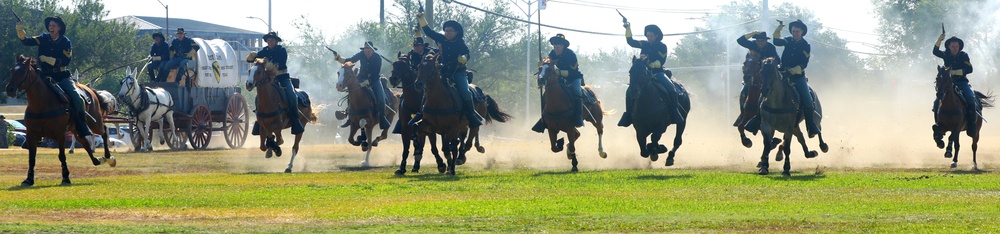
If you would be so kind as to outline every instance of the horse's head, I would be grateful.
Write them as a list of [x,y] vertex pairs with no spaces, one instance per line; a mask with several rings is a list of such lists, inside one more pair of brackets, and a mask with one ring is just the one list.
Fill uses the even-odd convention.
[[437,63],[438,55],[426,55],[418,68],[418,72],[416,82],[414,85],[419,89],[423,89],[426,83],[432,80],[440,80],[440,65]]
[[559,69],[553,64],[551,60],[547,59],[543,59],[542,64],[539,68],[538,77],[538,85],[541,86],[548,84],[550,82],[557,82],[559,73],[560,73]]
[[139,87],[135,78],[136,74],[137,74],[137,70],[130,67],[126,67],[125,72],[125,78],[120,82],[121,86],[119,91],[117,95],[118,99],[124,99],[127,97],[131,97],[131,94],[139,89]]
[[760,56],[760,54],[754,51],[750,51],[746,56],[746,60],[744,61],[742,69],[744,80],[751,81],[753,77],[759,77],[761,69],[762,63]]
[[12,98],[16,96],[18,91],[27,89],[37,81],[27,82],[29,80],[38,80],[38,74],[35,68],[36,63],[32,58],[20,55],[15,58],[15,66],[10,71],[11,76],[6,85],[7,96]]
[[357,79],[357,70],[355,70],[355,64],[352,62],[348,62],[341,65],[341,68],[338,72],[337,90],[341,92],[346,92],[353,87],[359,86]]
[[632,66],[630,68],[629,73],[631,80],[642,79],[648,79],[652,77],[651,72],[648,67],[648,63],[646,58],[640,58],[633,56],[632,62]]
[[278,68],[276,64],[270,62],[270,60],[266,58],[262,58],[260,59],[256,59],[251,67],[249,72],[250,76],[246,83],[246,87],[248,91],[252,90],[256,86],[262,86],[271,84],[275,81],[275,77],[278,71]]
[[416,72],[410,67],[409,58],[398,54],[397,61],[393,62],[391,74],[389,80],[393,87],[399,87],[401,83],[405,87],[413,85],[415,82],[416,76]]
[[953,79],[950,76],[950,68],[948,67],[938,66],[937,68],[938,72],[935,81],[935,87],[936,91],[946,91],[953,87],[954,83]]

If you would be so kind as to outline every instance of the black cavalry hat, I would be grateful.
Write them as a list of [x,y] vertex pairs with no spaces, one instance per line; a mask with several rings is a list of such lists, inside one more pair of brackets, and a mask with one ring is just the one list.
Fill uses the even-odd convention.
[[44,19],[44,22],[46,29],[50,23],[51,22],[55,22],[60,26],[60,30],[59,34],[61,35],[65,35],[66,27],[66,25],[62,19],[58,16],[52,16]]
[[558,34],[555,36],[550,38],[549,40],[550,44],[555,45],[559,45],[559,44],[563,45],[567,47],[570,45],[570,42],[567,40],[563,34]]
[[771,38],[767,36],[766,32],[761,32],[753,36],[754,39],[759,40],[764,40],[771,39]]
[[371,48],[376,51],[379,49],[372,44],[374,43],[370,41],[366,41],[368,42],[365,42],[363,47],[359,48],[362,50],[366,48]]
[[165,38],[163,34],[159,32],[156,32],[152,34],[151,37],[155,39],[156,38],[160,38],[161,40],[165,40]]
[[263,38],[265,41],[270,38],[274,38],[277,42],[282,42],[282,39],[278,36],[276,32],[271,32],[263,36]]
[[959,51],[962,51],[964,48],[964,41],[954,36],[945,41],[945,45],[946,47],[952,43],[953,42],[958,42],[959,44]]
[[808,28],[801,20],[797,20],[790,23],[789,24],[789,33],[791,33],[791,28],[796,27],[802,29],[803,33],[802,32],[802,36],[806,36],[806,35],[808,32]]

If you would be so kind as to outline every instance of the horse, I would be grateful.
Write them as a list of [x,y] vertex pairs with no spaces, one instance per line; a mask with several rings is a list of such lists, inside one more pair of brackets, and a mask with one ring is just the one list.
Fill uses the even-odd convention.
[[[475,84],[470,83],[469,85],[474,101],[474,107],[478,113],[486,113],[482,117],[484,118],[483,125],[484,126],[492,124],[494,120],[504,123],[513,118],[511,116],[500,109],[498,103],[488,94]],[[480,145],[479,127],[475,128],[469,129],[467,136],[466,141],[461,148],[462,151],[468,151],[472,149],[473,141],[478,153],[485,153],[485,147]],[[464,165],[465,159],[463,158],[457,162],[457,165]]]
[[[959,136],[961,131],[965,131],[967,127],[966,118],[967,113],[966,104],[961,96],[956,89],[953,78],[951,78],[949,68],[938,66],[938,73],[935,81],[936,89],[942,94],[938,108],[938,112],[935,113],[935,125],[938,127],[934,129],[933,136],[938,148],[946,149],[944,156],[953,160],[949,168],[956,168],[958,159],[959,147]],[[973,170],[979,171],[977,163],[977,152],[980,135],[978,130],[982,128],[983,120],[981,116],[975,117],[975,134],[970,131],[966,133],[972,138],[973,166]],[[981,104],[980,111],[983,107],[988,108],[993,106],[993,97],[974,90],[974,94]],[[946,132],[951,132],[948,140],[947,149],[942,139]],[[951,153],[954,148],[954,158]]]
[[[37,145],[42,137],[56,140],[59,150],[58,158],[61,164],[62,180],[61,185],[71,185],[64,146],[66,129],[76,133],[76,128],[67,111],[69,103],[56,96],[53,92],[53,88],[43,82],[52,82],[41,78],[36,67],[37,62],[31,58],[20,55],[15,58],[15,65],[10,71],[11,76],[6,85],[6,92],[9,98],[15,98],[19,91],[25,91],[28,102],[25,111],[26,139],[24,148],[28,149],[28,158],[29,166],[26,179],[20,185],[26,187],[34,185],[34,172],[36,161]],[[92,89],[82,84],[76,83],[76,88],[84,96],[84,110],[88,114],[87,123],[94,133],[99,134],[105,139],[109,139],[107,131],[103,121],[100,117],[104,115],[98,104],[91,101],[101,102],[101,97],[95,94]],[[95,150],[89,140],[83,136],[77,134],[76,139],[89,147],[84,147],[94,165],[97,166],[105,163],[112,167],[116,167],[116,159],[111,155],[107,144],[104,145],[104,157],[100,158],[93,157]]]
[[[161,129],[159,132],[160,140],[160,144],[164,144],[165,135],[163,130],[170,128],[176,128],[174,120],[173,100],[171,94],[162,88],[152,88],[138,85],[135,78],[138,73],[137,69],[126,68],[125,78],[121,82],[121,87],[118,93],[118,97],[123,100],[128,99],[127,106],[137,122],[140,136],[151,136],[150,129],[153,121],[157,121]],[[142,151],[152,151],[151,140],[149,137],[143,137],[143,141],[138,149]],[[173,141],[178,141],[182,139],[177,135],[176,131],[171,130],[169,139]]]
[[[566,88],[575,89],[580,87],[567,86],[566,80],[559,75],[561,71],[547,59],[540,68],[538,83],[543,85],[544,92],[544,110],[542,118],[548,130],[551,150],[556,153],[563,150],[564,138],[556,139],[560,132],[565,132],[570,141],[566,146],[566,154],[572,165],[571,172],[577,172],[578,160],[576,154],[575,142],[581,134],[574,124],[576,116],[573,115],[572,105],[576,105],[577,99],[586,97],[574,97]],[[598,145],[598,153],[601,158],[608,158],[603,148],[603,118],[605,114],[601,103],[594,92],[593,88],[589,86],[583,86],[584,96],[593,96],[596,102],[592,103],[584,102],[584,109],[581,113],[583,119],[592,123],[597,130],[599,140]]]
[[[257,59],[250,69],[250,78],[246,82],[246,91],[251,91],[256,87],[260,87],[257,91],[256,110],[255,115],[259,129],[260,142],[259,149],[266,152],[265,157],[270,158],[270,151],[279,157],[283,154],[280,145],[284,143],[281,131],[292,126],[286,113],[287,108],[297,108],[300,113],[299,117],[304,128],[307,123],[316,123],[318,119],[317,114],[312,106],[307,93],[300,90],[295,90],[300,104],[296,107],[288,107],[283,92],[275,78],[278,71],[277,65],[266,59]],[[292,149],[292,155],[284,173],[291,173],[295,157],[296,157],[303,134],[296,134]]]
[[741,93],[739,98],[740,108],[740,114],[733,125],[739,131],[742,145],[748,148],[752,147],[753,143],[746,135],[745,127],[748,121],[754,116],[758,115],[759,111],[761,88],[761,61],[760,54],[750,50],[747,55],[742,68],[744,84],[747,89],[746,93]]
[[[813,158],[819,155],[816,151],[810,151],[799,125],[804,119],[799,104],[799,96],[789,80],[780,74],[774,58],[765,58],[762,63],[761,76],[764,87],[770,87],[769,92],[765,94],[765,98],[760,107],[761,128],[760,129],[764,144],[764,150],[758,165],[759,169],[758,174],[765,175],[769,173],[769,154],[772,149],[777,148],[776,161],[784,161],[782,176],[790,176],[790,162],[789,158],[791,141],[791,137],[795,136],[802,148],[806,158]],[[814,116],[815,122],[818,126],[822,119],[822,107],[816,92],[810,89],[814,102],[815,111]],[[828,150],[828,146],[823,139],[823,134],[819,134],[820,148],[825,154]],[[775,131],[784,133],[782,140],[774,137]],[[783,141],[782,146],[777,145]]]
[[406,161],[408,157],[411,142],[413,143],[414,153],[413,151],[414,160],[412,170],[415,173],[419,172],[424,145],[429,141],[432,153],[435,157],[438,167],[439,173],[444,173],[446,169],[446,165],[439,153],[436,143],[436,135],[429,136],[424,132],[420,131],[407,124],[421,109],[423,93],[423,89],[417,89],[415,84],[417,76],[416,71],[411,68],[406,57],[399,54],[397,61],[393,62],[391,74],[389,79],[393,87],[402,87],[401,102],[399,110],[399,121],[397,125],[401,130],[400,136],[403,142],[403,147],[402,158],[399,169],[394,173],[397,175],[404,175],[406,171]]
[[[640,156],[647,157],[652,161],[657,161],[660,153],[667,153],[667,148],[658,142],[669,125],[676,124],[676,130],[673,147],[669,152],[665,165],[672,166],[676,152],[682,143],[682,135],[686,126],[686,122],[677,123],[669,119],[666,110],[669,106],[666,102],[665,93],[660,86],[654,82],[652,71],[647,67],[647,60],[633,57],[633,62],[629,72],[632,85],[638,85],[635,96],[635,109],[632,114],[633,126],[636,132],[636,138],[640,148]],[[686,120],[691,109],[690,94],[681,83],[671,78],[671,82],[677,87],[679,111]],[[646,143],[648,137],[650,142]]]
[[118,104],[117,99],[114,94],[104,90],[96,90],[96,94],[101,97],[101,101],[100,105],[102,112],[106,116],[101,116],[105,118],[110,115],[114,115],[118,114]]
[[[341,65],[341,68],[338,74],[337,90],[341,92],[347,92],[348,108],[348,120],[350,123],[350,133],[347,138],[350,144],[357,146],[361,146],[362,151],[366,152],[365,157],[361,164],[364,167],[368,167],[371,148],[378,146],[378,142],[387,138],[389,129],[382,129],[380,137],[372,137],[374,128],[379,124],[379,120],[375,118],[372,108],[383,108],[383,112],[390,123],[394,120],[398,100],[398,96],[386,90],[384,90],[387,99],[384,107],[375,107],[374,92],[368,87],[362,87],[357,78],[357,72],[354,68],[354,63],[347,62]],[[387,85],[387,79],[381,77],[378,82],[382,82],[384,89]],[[354,137],[358,130],[364,128],[361,134],[356,140]]]
[[464,161],[466,151],[461,149],[462,139],[468,136],[469,122],[462,113],[460,101],[452,95],[448,84],[441,76],[441,66],[437,61],[438,55],[426,57],[418,67],[417,86],[424,89],[425,97],[423,103],[424,109],[423,118],[418,130],[432,135],[436,134],[441,136],[444,154],[447,164],[446,175],[455,175],[455,166],[458,160]]

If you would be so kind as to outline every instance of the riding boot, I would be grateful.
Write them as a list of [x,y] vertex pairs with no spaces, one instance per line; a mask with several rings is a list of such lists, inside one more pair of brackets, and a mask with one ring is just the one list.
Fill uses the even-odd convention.
[[539,133],[543,133],[547,126],[543,119],[541,117],[534,125],[531,129],[531,130]]
[[259,135],[260,127],[259,129],[259,124],[256,120],[253,125],[251,134],[257,136],[255,135]]
[[304,132],[304,127],[299,117],[297,108],[292,110],[293,111],[289,111],[288,115],[289,121],[291,125],[291,134],[296,135],[300,134]]
[[631,125],[633,121],[632,119],[631,110],[633,110],[633,108],[635,100],[633,100],[632,96],[633,90],[632,92],[632,87],[627,88],[626,97],[626,111],[623,113],[621,118],[617,125],[621,127],[627,127]]
[[818,125],[815,123],[813,110],[809,109],[805,109],[804,112],[803,117],[805,120],[807,129],[808,137],[811,138],[815,137],[816,135],[820,133],[820,129]]
[[970,110],[969,114],[967,114],[966,119],[966,131],[967,135],[972,136],[976,136],[978,133],[978,129],[976,128],[977,124],[978,115],[979,115],[977,111],[973,110]]
[[398,119],[395,125],[395,126],[392,131],[392,134],[401,134],[402,126],[402,122],[401,124],[402,118],[401,118],[399,119]]
[[466,116],[468,119],[470,128],[474,128],[478,127],[482,125],[482,120],[480,116],[476,111],[472,100],[469,100],[464,102],[465,112],[466,110]]
[[576,127],[580,127],[584,126],[584,120],[582,111],[583,107],[583,101],[582,99],[578,99],[573,108],[573,116],[575,116],[574,121],[576,123],[574,123]]
[[87,124],[86,118],[86,113],[82,111],[79,111],[75,113],[77,114],[70,116],[74,119],[78,137],[79,136],[89,136],[93,135],[88,125]]
[[754,115],[744,126],[745,130],[750,132],[754,135],[756,135],[759,130],[761,123],[760,115],[758,114],[759,115]]
[[685,119],[680,112],[680,104],[676,95],[669,95],[668,93],[667,98],[668,105],[667,106],[667,111],[668,117],[676,123],[684,123]]
[[379,123],[379,128],[382,129],[388,129],[391,124],[388,120],[384,113],[384,107],[380,108],[376,108],[376,116],[374,116],[378,119]]

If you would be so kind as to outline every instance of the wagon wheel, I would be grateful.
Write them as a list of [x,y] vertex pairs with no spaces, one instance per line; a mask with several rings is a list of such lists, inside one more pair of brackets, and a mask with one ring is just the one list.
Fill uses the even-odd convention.
[[133,150],[137,153],[140,149],[144,140],[144,136],[141,135],[136,122],[139,120],[129,121],[129,127],[131,142],[133,145]]
[[[161,126],[162,132],[163,132],[163,136],[167,146],[172,150],[186,149],[187,135],[181,132],[177,126],[170,126],[165,120],[164,122],[165,126]],[[174,135],[175,133],[178,139],[174,139]],[[178,123],[175,119],[175,125]]]
[[190,142],[192,147],[197,150],[206,149],[211,139],[212,129],[211,123],[212,119],[210,109],[204,104],[199,104],[194,109],[191,115],[187,131]]
[[240,93],[236,93],[229,99],[226,111],[226,118],[225,139],[230,148],[234,149],[241,148],[245,143],[247,136],[247,129],[249,129],[249,115],[247,102],[246,102],[244,97]]

